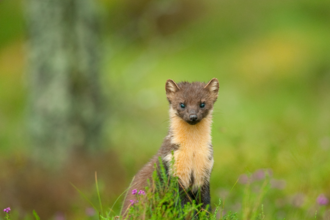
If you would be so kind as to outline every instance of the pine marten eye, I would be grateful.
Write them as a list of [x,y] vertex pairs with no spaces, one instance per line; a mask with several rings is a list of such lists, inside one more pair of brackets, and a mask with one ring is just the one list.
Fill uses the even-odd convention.
[[204,108],[205,107],[205,103],[204,102],[200,104],[200,108]]
[[185,104],[184,103],[180,103],[180,107],[184,109],[185,108]]

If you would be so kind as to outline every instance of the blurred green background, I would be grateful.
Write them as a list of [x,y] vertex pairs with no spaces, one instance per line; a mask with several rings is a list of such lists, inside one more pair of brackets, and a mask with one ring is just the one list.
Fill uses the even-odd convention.
[[[215,105],[212,133],[215,163],[211,179],[212,202],[216,203],[220,197],[224,203],[224,211],[241,212],[245,185],[240,179],[244,173],[255,177],[251,187],[252,193],[257,193],[259,184],[258,174],[265,169],[271,170],[271,186],[263,202],[266,219],[330,219],[330,205],[317,205],[317,197],[322,194],[330,198],[330,16],[330,1],[294,0],[283,1],[241,0],[203,1],[173,0],[125,0],[121,1],[97,0],[103,25],[101,83],[105,92],[107,108],[102,152],[91,154],[75,153],[61,172],[55,174],[39,168],[37,164],[30,161],[31,153],[26,123],[27,119],[26,106],[29,90],[27,86],[26,32],[23,1],[1,0],[0,8],[0,207],[10,206],[19,220],[35,209],[45,219],[88,219],[85,209],[90,206],[69,183],[75,184],[91,201],[97,203],[94,175],[96,170],[104,207],[111,207],[116,198],[125,190],[134,175],[158,149],[167,133],[169,124],[168,105],[165,94],[165,83],[166,79],[206,82],[215,77],[220,81],[219,98]],[[115,205],[115,211],[120,210],[120,202]]]

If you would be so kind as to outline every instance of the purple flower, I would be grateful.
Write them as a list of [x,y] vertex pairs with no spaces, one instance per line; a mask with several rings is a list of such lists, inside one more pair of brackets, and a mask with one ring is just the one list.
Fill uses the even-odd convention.
[[141,195],[145,195],[146,194],[145,191],[141,190],[140,190],[138,194]]
[[85,211],[86,215],[91,216],[95,215],[95,210],[93,208],[89,207],[88,208],[87,207]]
[[265,178],[265,171],[262,169],[258,169],[260,170],[255,171],[252,175],[253,180],[261,180]]
[[135,195],[137,193],[137,189],[133,189],[132,191],[132,195]]
[[250,181],[250,179],[248,175],[244,174],[243,174],[239,176],[238,182],[244,185],[244,184],[248,184]]
[[136,200],[130,200],[131,205],[133,205],[139,201]]
[[60,212],[56,212],[58,213],[55,213],[54,219],[57,220],[65,220],[65,216],[64,213]]
[[318,196],[317,199],[317,203],[320,205],[327,205],[329,201],[327,197],[324,195],[322,194]]
[[10,207],[8,207],[3,210],[3,211],[9,213],[11,211]]

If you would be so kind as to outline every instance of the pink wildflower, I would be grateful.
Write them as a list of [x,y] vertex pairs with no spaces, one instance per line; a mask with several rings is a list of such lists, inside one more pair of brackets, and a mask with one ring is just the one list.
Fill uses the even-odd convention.
[[137,189],[133,189],[132,191],[132,195],[135,195],[137,193]]
[[86,215],[91,216],[95,215],[95,210],[93,208],[89,207],[85,209],[85,211]]
[[327,197],[324,195],[322,194],[318,196],[317,199],[317,203],[320,205],[327,205],[329,201]]
[[145,195],[146,194],[145,191],[141,190],[140,190],[138,194],[141,195]]
[[9,213],[11,211],[10,207],[8,207],[3,210],[3,211]]
[[265,174],[266,175],[264,170],[262,169],[258,169],[260,170],[255,171],[252,175],[253,180],[261,180],[265,178]]
[[239,182],[240,183],[244,185],[244,184],[248,184],[250,181],[250,179],[248,175],[244,174],[240,175],[238,180]]

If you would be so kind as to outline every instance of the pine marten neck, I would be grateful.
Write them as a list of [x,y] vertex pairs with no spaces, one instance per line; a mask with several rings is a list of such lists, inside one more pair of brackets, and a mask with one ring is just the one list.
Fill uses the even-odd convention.
[[[187,189],[191,187],[193,191],[197,191],[201,187],[207,182],[209,181],[210,173],[213,166],[213,156],[212,158],[213,151],[211,147],[211,131],[212,115],[208,113],[207,117],[202,119],[199,123],[192,125],[183,120],[179,117],[175,115],[174,110],[170,109],[171,122],[170,126],[171,144],[178,146],[178,149],[174,151],[174,160],[175,174],[170,170],[173,176],[178,176],[183,187]],[[173,156],[170,152],[164,159],[169,162],[173,160]]]
[[212,112],[209,113],[206,118],[204,118],[198,123],[194,125],[191,125],[176,115],[174,110],[171,107],[170,112],[170,132],[172,136],[172,144],[179,144],[181,148],[188,147],[192,150],[192,148],[203,145],[211,144],[211,132],[212,116]]

